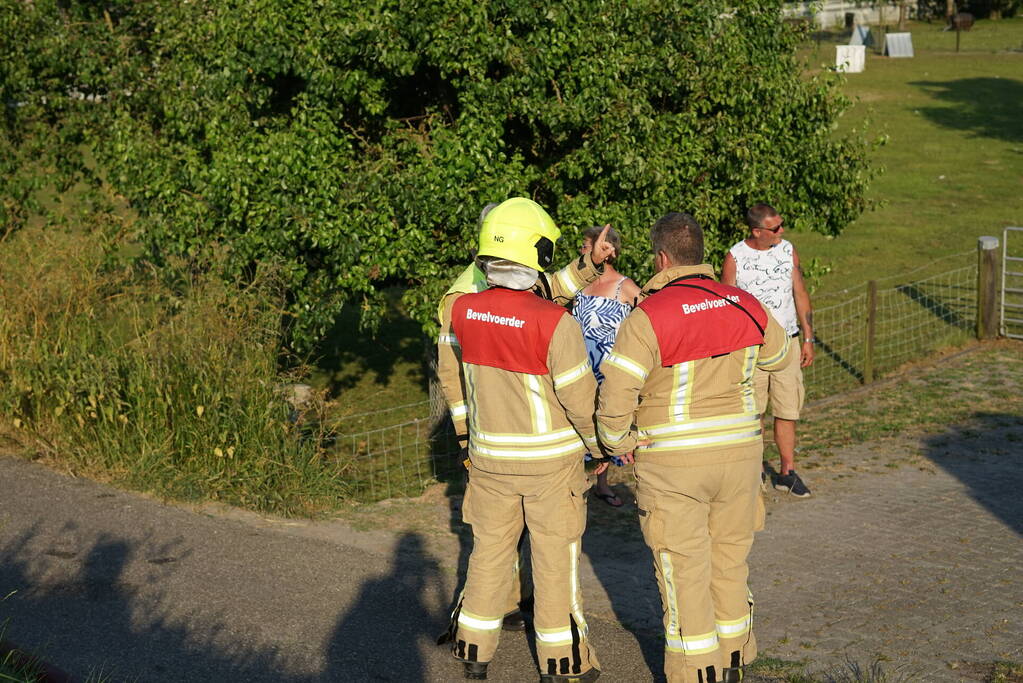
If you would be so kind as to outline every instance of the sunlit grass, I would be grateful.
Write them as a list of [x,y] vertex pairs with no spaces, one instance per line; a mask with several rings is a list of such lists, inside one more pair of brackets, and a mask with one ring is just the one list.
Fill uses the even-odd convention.
[[[978,21],[973,30],[962,35],[962,52],[955,54],[955,33],[941,32],[939,24],[911,23],[916,57],[909,59],[891,59],[868,52],[865,72],[848,75],[844,90],[856,103],[840,123],[842,130],[870,117],[874,134],[886,136],[888,142],[874,153],[873,163],[885,171],[874,183],[868,195],[883,204],[851,224],[840,237],[831,239],[812,233],[788,234],[805,260],[816,257],[833,269],[821,278],[820,292],[853,287],[867,280],[891,276],[923,266],[946,255],[976,248],[979,235],[1000,235],[1004,226],[1023,225],[1023,74],[1023,18],[998,21]],[[834,42],[823,42],[818,51],[811,45],[805,53],[811,64],[834,64]]]

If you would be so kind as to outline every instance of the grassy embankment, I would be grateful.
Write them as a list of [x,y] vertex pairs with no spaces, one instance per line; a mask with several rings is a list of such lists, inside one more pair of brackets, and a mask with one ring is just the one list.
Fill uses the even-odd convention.
[[266,273],[242,291],[222,285],[217,278],[182,276],[174,281],[105,261],[101,234],[48,228],[31,227],[6,240],[0,256],[0,395],[7,446],[49,461],[58,468],[170,498],[189,500],[219,500],[236,505],[293,514],[310,514],[339,505],[348,492],[345,475],[350,463],[326,457],[318,432],[289,419],[291,410],[277,370],[279,313],[272,271]]

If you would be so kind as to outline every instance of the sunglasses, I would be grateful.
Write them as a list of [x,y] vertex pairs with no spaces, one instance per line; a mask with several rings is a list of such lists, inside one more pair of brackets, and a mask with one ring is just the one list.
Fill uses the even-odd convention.
[[765,230],[776,234],[783,226],[783,220],[779,224],[773,228],[761,227],[756,228],[760,230]]

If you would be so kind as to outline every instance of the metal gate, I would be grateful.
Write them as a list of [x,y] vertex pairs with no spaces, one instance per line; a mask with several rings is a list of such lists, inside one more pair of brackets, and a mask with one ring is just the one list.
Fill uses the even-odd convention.
[[1023,339],[1023,227],[1006,227],[1003,232],[1002,244],[1003,248],[1000,308],[1000,331],[1002,336],[1015,339]]

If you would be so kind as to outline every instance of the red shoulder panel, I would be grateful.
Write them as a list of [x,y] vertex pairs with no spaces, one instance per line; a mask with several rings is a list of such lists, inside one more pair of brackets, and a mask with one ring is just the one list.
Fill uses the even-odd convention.
[[[742,290],[707,279],[698,279],[667,286],[644,300],[639,306],[649,317],[658,342],[663,366],[667,367],[688,361],[716,356],[763,343],[763,335],[747,314],[724,299],[739,304],[766,330],[768,322],[767,313],[754,296]],[[688,285],[695,285],[704,289],[698,289]]]
[[567,310],[526,291],[492,288],[480,293],[463,295],[457,299],[452,309],[452,325],[461,347],[461,355],[464,362],[528,374],[541,375],[548,374],[547,358],[552,336],[562,316],[567,314]]

